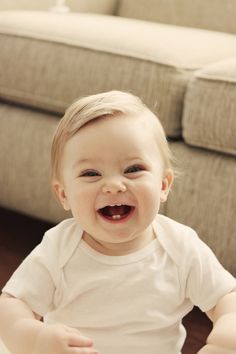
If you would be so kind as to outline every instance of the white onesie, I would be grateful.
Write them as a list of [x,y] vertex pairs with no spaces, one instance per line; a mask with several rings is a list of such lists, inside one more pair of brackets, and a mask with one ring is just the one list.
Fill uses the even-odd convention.
[[25,301],[35,313],[44,316],[44,320],[49,323],[58,322],[77,328],[84,334],[93,339],[95,348],[102,354],[179,354],[186,336],[184,328],[181,323],[182,318],[196,305],[203,311],[211,310],[221,297],[236,287],[236,279],[223,268],[209,248],[201,241],[193,230],[164,216],[158,215],[153,226],[157,238],[140,251],[124,256],[109,256],[98,253],[82,240],[83,229],[72,219],[65,220],[55,227],[47,231],[40,245],[36,247],[15,272],[2,291],[8,293]]

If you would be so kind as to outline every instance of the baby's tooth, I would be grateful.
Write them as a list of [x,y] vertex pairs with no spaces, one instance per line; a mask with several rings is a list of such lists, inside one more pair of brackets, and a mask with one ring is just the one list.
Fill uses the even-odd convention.
[[121,216],[119,215],[113,215],[112,218],[113,220],[117,220],[121,218]]

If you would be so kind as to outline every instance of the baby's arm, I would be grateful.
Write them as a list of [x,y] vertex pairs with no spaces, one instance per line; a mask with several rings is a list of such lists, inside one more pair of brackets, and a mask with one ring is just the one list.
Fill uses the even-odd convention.
[[210,334],[207,339],[207,344],[197,354],[236,354],[236,290],[224,296],[218,303],[213,310],[210,311],[210,317],[213,322],[213,328]]
[[73,348],[76,349],[76,354],[99,354],[93,347],[92,340],[84,336],[77,330],[60,324],[54,325],[47,325],[39,320],[40,317],[34,314],[26,304],[22,301],[3,293],[0,297],[0,336],[8,347],[12,354],[64,354],[73,353]]

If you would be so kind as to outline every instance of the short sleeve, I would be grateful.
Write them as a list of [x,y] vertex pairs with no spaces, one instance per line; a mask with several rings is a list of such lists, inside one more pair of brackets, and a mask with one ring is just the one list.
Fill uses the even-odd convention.
[[186,295],[189,297],[193,304],[197,306],[204,312],[208,311],[216,305],[220,298],[235,289],[236,289],[236,279],[223,267],[209,247],[196,236],[192,245],[192,249],[190,252],[188,260],[188,264],[186,264],[186,269],[188,269],[186,284]]
[[7,293],[24,301],[31,309],[34,312],[41,316],[44,316],[55,308],[55,299],[57,295],[57,290],[60,284],[62,269],[68,261],[79,243],[82,233],[74,219],[68,219],[47,231],[44,236],[41,243],[36,247],[20,265],[2,290],[2,291]]
[[40,315],[43,316],[48,312],[52,310],[54,293],[56,284],[55,271],[56,266],[54,257],[51,251],[52,243],[46,232],[42,241],[28,256],[20,265],[2,290],[2,291],[20,299],[27,303],[31,310]]
[[204,313],[212,308],[218,303],[219,299],[236,288],[236,279],[223,267],[209,247],[200,239],[195,231],[191,228],[175,221],[167,217],[158,215],[157,221],[156,232],[161,243],[169,256],[175,264],[178,271],[179,281],[179,290],[182,299],[189,299],[192,304],[198,306]]

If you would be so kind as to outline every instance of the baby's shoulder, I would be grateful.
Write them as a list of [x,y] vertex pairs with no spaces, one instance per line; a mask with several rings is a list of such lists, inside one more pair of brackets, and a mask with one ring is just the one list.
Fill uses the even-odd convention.
[[44,249],[48,251],[49,254],[54,254],[62,267],[67,261],[77,247],[82,237],[83,231],[78,224],[74,219],[75,218],[72,218],[64,220],[55,226],[49,229],[44,235],[41,245]]
[[179,241],[187,238],[190,242],[190,240],[196,241],[196,239],[200,239],[199,238],[195,230],[190,227],[186,225],[176,221],[166,216],[162,215],[159,214],[155,220],[155,224],[159,230],[161,234],[165,234],[166,237],[171,239],[176,242],[180,242]]
[[186,225],[180,223],[168,217],[162,215],[158,215],[155,221],[154,226],[158,239],[162,246],[165,250],[177,264],[182,263],[185,257],[193,257],[196,252],[198,252],[198,248],[202,246],[202,242],[199,238],[196,232],[190,227]]

